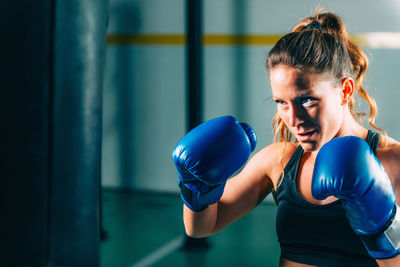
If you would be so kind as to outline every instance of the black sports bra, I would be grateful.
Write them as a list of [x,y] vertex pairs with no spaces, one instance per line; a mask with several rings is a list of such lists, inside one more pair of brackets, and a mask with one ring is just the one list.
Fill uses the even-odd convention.
[[[284,170],[284,178],[274,194],[275,201],[278,206],[276,220],[276,230],[281,249],[281,257],[295,262],[325,267],[336,266],[378,266],[373,258],[370,257],[360,239],[352,230],[346,217],[340,200],[324,205],[319,205],[313,204],[307,201],[301,196],[297,190],[296,182],[301,158],[304,150],[299,146],[291,157]],[[379,140],[379,134],[369,130],[366,140],[376,155]]]

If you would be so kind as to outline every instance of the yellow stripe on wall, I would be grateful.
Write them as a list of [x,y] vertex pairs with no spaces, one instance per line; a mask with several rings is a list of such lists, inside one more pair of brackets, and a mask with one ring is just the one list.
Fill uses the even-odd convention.
[[186,41],[186,36],[182,34],[108,34],[106,42],[109,45],[185,45]]
[[273,45],[284,35],[225,35],[209,34],[203,36],[203,44],[206,45]]
[[[182,34],[109,34],[106,41],[108,45],[186,45],[186,36]],[[274,45],[279,39],[283,35],[238,35],[208,34],[203,36],[203,44],[206,45]]]
[[[109,45],[186,45],[186,36],[183,34],[108,34],[106,42]],[[224,34],[205,34],[203,37],[203,45],[219,46],[217,45],[226,46],[242,45],[249,46],[255,45],[258,46],[263,46],[274,45],[283,35],[274,34],[270,35],[246,35]],[[380,32],[375,33],[371,33],[355,34],[351,35],[352,40],[361,46],[373,48],[381,48],[400,49],[400,33],[395,32],[389,33]]]

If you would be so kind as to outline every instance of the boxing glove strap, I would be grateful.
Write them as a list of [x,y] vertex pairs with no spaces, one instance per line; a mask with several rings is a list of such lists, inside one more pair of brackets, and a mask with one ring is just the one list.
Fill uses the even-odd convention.
[[380,232],[370,235],[360,235],[361,239],[368,250],[371,256],[375,258],[389,258],[394,256],[400,253],[400,214],[397,210],[396,204],[393,208],[391,215],[386,223]]
[[181,190],[181,197],[186,206],[192,210],[196,212],[202,211],[206,208],[211,204],[216,203],[221,197],[224,190],[225,183],[216,185],[210,185],[206,192],[193,191],[186,186],[185,184],[180,181],[178,184]]

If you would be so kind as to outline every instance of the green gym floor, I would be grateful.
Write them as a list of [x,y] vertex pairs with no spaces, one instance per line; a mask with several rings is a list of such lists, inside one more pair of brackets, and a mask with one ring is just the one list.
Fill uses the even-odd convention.
[[[188,240],[184,234],[182,218],[182,204],[178,194],[167,194],[119,191],[107,189],[103,189],[103,227],[109,237],[101,243],[101,267],[123,266],[127,267],[168,266],[186,266],[190,267],[211,266],[278,266],[280,253],[275,231],[275,220],[276,208],[273,203],[264,202],[249,214],[229,226],[215,235],[203,240]],[[192,244],[197,244],[197,249],[190,248]],[[209,244],[209,249],[205,248]]]

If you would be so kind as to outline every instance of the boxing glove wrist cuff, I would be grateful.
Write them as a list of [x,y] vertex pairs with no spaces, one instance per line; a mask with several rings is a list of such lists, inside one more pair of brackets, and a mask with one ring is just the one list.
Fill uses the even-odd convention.
[[398,211],[396,206],[394,206],[390,218],[381,231],[375,234],[369,235],[360,235],[360,237],[368,251],[371,256],[376,259],[384,259],[393,257],[400,253],[400,212]]
[[181,198],[185,205],[190,209],[195,212],[199,212],[207,208],[211,204],[218,202],[222,195],[225,187],[225,183],[212,186],[210,186],[209,190],[205,192],[195,191],[197,190],[192,190],[183,183],[179,181],[179,186],[181,190]]

